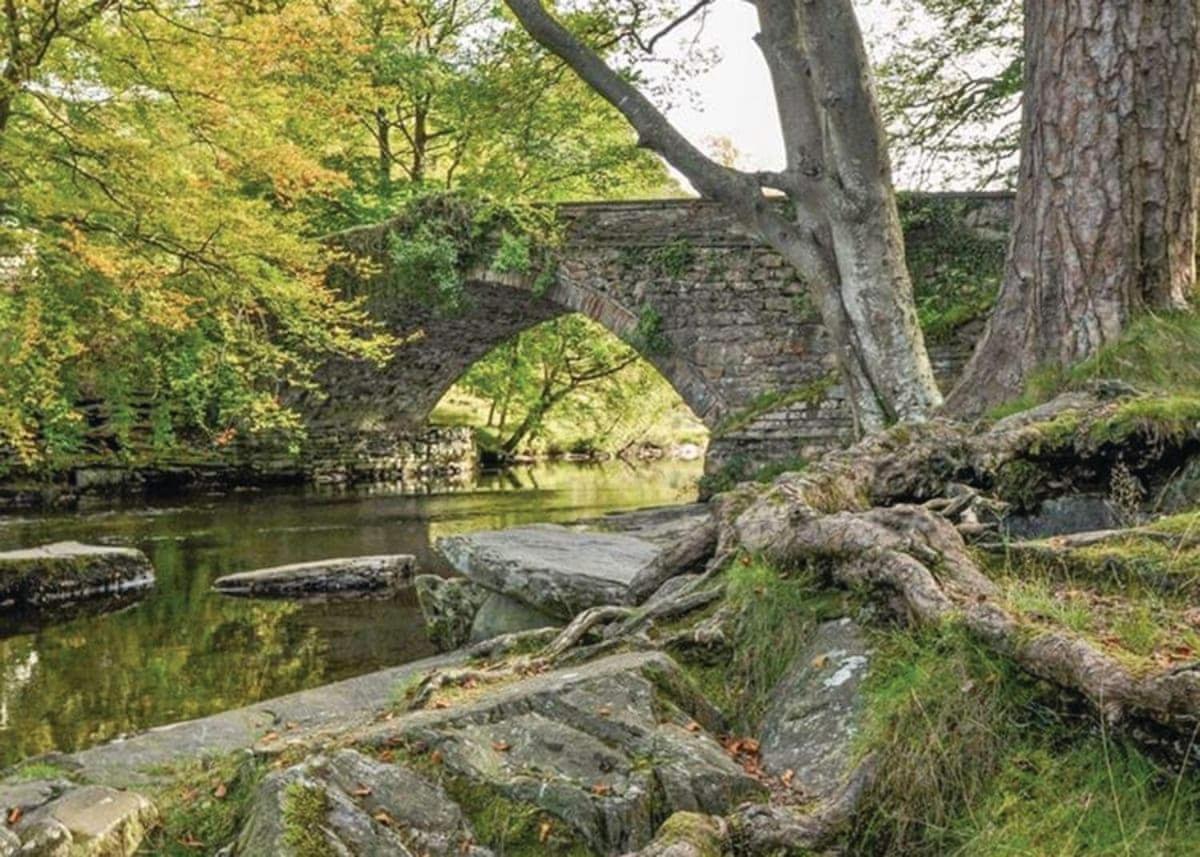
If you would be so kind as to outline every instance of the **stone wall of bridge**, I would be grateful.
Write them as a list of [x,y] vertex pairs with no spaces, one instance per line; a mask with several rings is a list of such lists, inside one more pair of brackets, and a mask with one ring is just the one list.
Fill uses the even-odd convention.
[[[567,237],[559,252],[557,281],[541,295],[521,277],[481,272],[468,283],[465,310],[449,316],[365,283],[369,309],[406,343],[384,369],[343,360],[324,369],[328,397],[302,403],[310,435],[305,466],[315,474],[334,466],[342,472],[378,475],[387,468],[389,444],[407,445],[420,434],[437,402],[470,365],[518,332],[567,312],[582,312],[619,336],[635,342],[712,433],[708,469],[716,469],[736,457],[757,463],[811,453],[845,440],[851,427],[825,334],[808,288],[781,257],[747,232],[717,204],[700,200],[567,204],[558,209]],[[990,241],[1004,242],[1012,199],[1003,194],[906,197],[902,207],[933,201],[950,205],[964,226]],[[946,384],[957,375],[979,331],[970,327],[930,347],[937,370]],[[381,269],[375,276],[386,279],[387,224],[373,228]],[[909,244],[932,238],[910,233]],[[356,466],[346,450],[362,451]]]

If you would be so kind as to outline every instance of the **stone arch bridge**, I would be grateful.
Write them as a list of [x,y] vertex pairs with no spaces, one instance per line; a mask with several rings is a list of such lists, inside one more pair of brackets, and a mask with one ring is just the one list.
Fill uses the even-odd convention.
[[[476,360],[521,331],[565,313],[580,312],[638,347],[713,434],[707,459],[710,472],[736,456],[756,464],[805,453],[843,441],[851,428],[825,334],[809,291],[783,259],[743,229],[715,202],[688,200],[567,204],[557,210],[566,230],[555,282],[540,296],[524,277],[484,273],[468,279],[465,311],[443,316],[420,303],[377,295],[367,299],[371,313],[407,342],[384,369],[344,360],[324,367],[328,398],[302,404],[310,437],[309,470],[351,479],[390,476],[409,467],[414,459],[437,465],[429,450],[447,438],[425,424],[440,398]],[[1004,242],[1012,199],[1002,194],[905,196],[902,207],[933,203],[947,207],[956,221],[987,241]],[[945,378],[956,373],[969,353],[976,330],[931,346],[936,370]],[[374,226],[377,249],[386,248],[389,226]],[[920,229],[910,230],[908,244],[930,240]],[[653,326],[653,348],[644,333]]]

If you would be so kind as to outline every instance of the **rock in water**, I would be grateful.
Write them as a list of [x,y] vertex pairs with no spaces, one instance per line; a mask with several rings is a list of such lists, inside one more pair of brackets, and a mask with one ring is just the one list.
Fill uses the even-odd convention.
[[482,604],[489,596],[489,591],[463,578],[448,579],[435,575],[417,575],[414,581],[414,586],[425,623],[427,636],[436,648],[442,652],[450,651],[464,645],[469,639],[474,620]]
[[439,787],[403,766],[379,762],[353,750],[341,750],[329,757],[319,756],[269,776],[260,784],[247,821],[231,853],[240,857],[296,857],[316,851],[365,857],[461,857],[490,857],[492,852],[474,845],[474,835],[459,806]]
[[869,665],[870,651],[862,629],[849,618],[822,623],[773,693],[764,720],[760,744],[762,766],[767,772],[778,776],[792,770],[795,784],[810,798],[830,797],[843,786],[851,773],[853,740],[858,728],[863,708],[862,685]]
[[631,581],[655,560],[660,548],[647,541],[623,534],[584,531],[556,525],[536,525],[438,539],[437,547],[455,569],[477,584],[515,599],[561,620],[568,620],[584,609],[603,604],[619,604],[625,601]]
[[118,594],[151,586],[154,582],[154,569],[144,553],[132,548],[100,546],[64,541],[28,549],[0,552],[0,606],[45,606],[79,599]]
[[299,597],[393,591],[412,579],[415,568],[415,559],[412,555],[396,554],[330,559],[275,567],[223,576],[214,582],[213,588],[224,594],[255,597]]

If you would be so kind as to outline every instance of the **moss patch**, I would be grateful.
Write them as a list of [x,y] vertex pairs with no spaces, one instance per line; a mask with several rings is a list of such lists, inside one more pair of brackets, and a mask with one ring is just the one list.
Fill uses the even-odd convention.
[[293,782],[286,789],[283,808],[284,842],[293,849],[297,857],[338,857],[322,831],[329,811],[329,799],[324,789]]
[[774,390],[765,392],[759,395],[746,407],[725,417],[712,432],[712,438],[724,437],[745,428],[761,416],[797,403],[815,404],[822,401],[837,381],[836,375],[831,374],[814,380],[802,386],[789,390]]

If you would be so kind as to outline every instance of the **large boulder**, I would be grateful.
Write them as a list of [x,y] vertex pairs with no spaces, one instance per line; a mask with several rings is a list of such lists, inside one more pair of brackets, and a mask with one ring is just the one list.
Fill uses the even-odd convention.
[[[140,794],[98,785],[77,786],[67,781],[37,781],[0,787],[0,801],[6,819],[18,819],[9,827],[7,841],[0,836],[0,855],[11,853],[29,857],[133,857],[147,831],[157,819],[157,812],[152,804]],[[14,840],[20,843],[19,850],[5,852]]]
[[488,689],[477,697],[445,709],[435,707],[371,726],[355,739],[362,746],[385,748],[401,745],[422,748],[448,775],[553,817],[578,840],[601,854],[621,854],[648,844],[665,818],[678,811],[720,815],[745,801],[765,798],[765,788],[734,761],[710,732],[721,730],[720,715],[691,687],[673,660],[657,652],[614,656]]
[[786,777],[810,799],[830,798],[847,783],[853,767],[853,743],[864,709],[863,684],[869,665],[871,652],[862,629],[849,618],[822,623],[815,631],[812,638],[772,693],[760,737],[761,765],[770,774]]
[[398,554],[326,559],[231,574],[218,578],[213,584],[214,590],[228,595],[283,598],[315,596],[331,596],[394,591],[412,580],[415,568],[415,559],[412,555]]
[[0,606],[26,606],[39,607],[86,598],[116,595],[152,586],[155,579],[153,566],[143,552],[130,548],[89,545],[71,541],[64,541],[27,549],[0,552]]
[[314,851],[362,857],[490,857],[491,852],[474,844],[474,835],[459,806],[440,787],[403,766],[381,762],[353,750],[344,749],[327,756],[320,755],[266,777],[258,789],[245,824],[230,853],[239,857],[301,857]]
[[584,609],[603,604],[624,603],[630,584],[638,573],[652,564],[660,550],[652,542],[620,533],[592,532],[556,525],[535,525],[440,538],[436,546],[455,569],[480,586],[508,596],[561,620],[568,620]]

